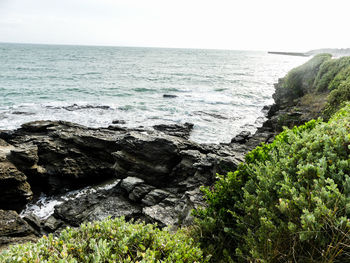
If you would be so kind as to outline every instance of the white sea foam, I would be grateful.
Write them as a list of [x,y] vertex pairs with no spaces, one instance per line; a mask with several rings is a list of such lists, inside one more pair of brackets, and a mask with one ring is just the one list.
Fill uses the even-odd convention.
[[42,193],[38,199],[34,202],[27,204],[26,208],[21,212],[20,216],[25,217],[23,216],[32,214],[43,220],[47,219],[47,218],[53,214],[56,206],[61,204],[65,201],[73,200],[80,197],[93,193],[99,192],[100,191],[109,190],[115,187],[120,181],[119,179],[114,179],[104,183],[93,187],[86,187],[82,189],[70,191],[62,195],[50,196],[46,196],[48,195]]

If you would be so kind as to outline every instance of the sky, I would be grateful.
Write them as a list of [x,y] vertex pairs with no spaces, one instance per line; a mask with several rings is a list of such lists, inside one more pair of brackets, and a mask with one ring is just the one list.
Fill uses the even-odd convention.
[[344,0],[210,0],[59,0],[0,0],[0,42],[97,45],[159,47],[224,49],[239,50],[307,51],[311,49],[324,48],[350,48],[349,21],[350,0]]

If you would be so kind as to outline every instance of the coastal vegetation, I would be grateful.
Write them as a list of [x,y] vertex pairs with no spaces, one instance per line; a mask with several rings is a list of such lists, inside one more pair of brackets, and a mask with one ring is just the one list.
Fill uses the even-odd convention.
[[217,261],[228,262],[227,255],[240,262],[249,262],[253,260],[260,262],[342,262],[350,257],[350,211],[349,207],[350,197],[350,168],[349,164],[350,126],[350,105],[340,111],[327,123],[317,120],[313,120],[299,127],[285,130],[276,137],[273,143],[259,146],[246,155],[246,162],[240,165],[237,171],[220,177],[213,190],[205,189],[208,207],[195,212],[200,219],[199,224],[202,231],[201,241],[208,253],[213,254]]
[[325,63],[331,59],[331,55],[327,54],[319,54],[314,57],[304,64],[296,68],[291,70],[283,80],[283,90],[287,96],[287,98],[295,99],[300,97],[311,91],[310,87],[314,86],[315,79],[318,74],[320,67]]
[[154,225],[142,223],[126,223],[123,217],[114,219],[108,219],[97,222],[82,224],[78,229],[66,228],[57,238],[52,235],[44,236],[36,243],[28,243],[21,245],[14,246],[0,255],[0,262],[16,263],[31,262],[60,262],[64,263],[85,262],[112,262],[186,262],[190,263],[197,262],[206,262],[198,245],[194,243],[193,239],[188,236],[185,231],[180,230],[175,233],[171,233],[167,229],[161,230]]
[[[281,115],[277,123],[282,126],[290,123],[271,143],[258,146],[245,156],[245,162],[241,163],[236,170],[223,175],[217,175],[217,180],[212,187],[202,187],[207,205],[194,211],[195,225],[173,232],[167,229],[160,229],[155,225],[127,222],[122,218],[112,219],[91,223],[86,223],[75,229],[67,228],[57,237],[51,235],[42,237],[37,243],[29,243],[12,247],[0,255],[0,262],[273,262],[348,262],[350,257],[350,105],[350,57],[333,59],[327,54],[319,54],[301,66],[290,71],[287,76],[279,81],[274,98],[279,108],[293,113]],[[314,107],[319,104],[318,111],[312,113],[325,119],[315,118],[299,126],[293,126],[293,122],[289,122],[288,118],[301,118],[294,112],[300,112],[302,107]],[[286,105],[290,108],[282,108]]]
[[319,54],[314,57],[304,64],[290,71],[285,78],[282,79],[281,88],[276,90],[276,93],[275,97],[278,97],[285,102],[291,104],[302,101],[306,95],[309,99],[303,104],[315,106],[313,102],[322,95],[325,99],[326,104],[322,106],[322,114],[316,113],[327,120],[349,100],[350,100],[350,57],[343,57],[335,59],[332,59],[330,54]]
[[[282,104],[287,104],[292,112],[301,105],[312,104],[322,96],[326,97],[326,103],[322,108],[321,115],[330,121],[312,120],[298,127],[286,128],[279,134],[271,144],[263,144],[246,155],[245,162],[240,165],[236,171],[220,176],[214,187],[204,189],[208,207],[195,211],[200,234],[198,238],[205,252],[213,256],[212,261],[218,262],[344,262],[350,259],[350,212],[349,208],[350,194],[349,190],[350,174],[349,162],[350,106],[347,102],[350,98],[350,57],[332,59],[328,54],[320,54],[301,66],[289,72],[276,88],[275,100]],[[343,108],[335,114],[339,107]],[[287,119],[289,115],[281,115]],[[283,120],[282,124],[289,121]]]

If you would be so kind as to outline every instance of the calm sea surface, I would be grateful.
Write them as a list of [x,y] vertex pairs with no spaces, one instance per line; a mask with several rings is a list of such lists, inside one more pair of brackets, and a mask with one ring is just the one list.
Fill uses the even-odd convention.
[[[227,142],[240,131],[249,130],[253,132],[264,121],[264,115],[261,111],[264,105],[272,104],[273,85],[279,77],[283,77],[289,70],[308,59],[301,57],[270,55],[264,52],[211,50],[111,47],[65,46],[10,44],[0,44],[0,129],[13,129],[28,121],[39,120],[66,120],[92,127],[107,127],[115,120],[125,121],[124,126],[132,127],[141,126],[149,127],[161,123],[181,123],[190,122],[195,125],[191,139],[197,142],[213,143]],[[163,95],[175,95],[171,99]]]

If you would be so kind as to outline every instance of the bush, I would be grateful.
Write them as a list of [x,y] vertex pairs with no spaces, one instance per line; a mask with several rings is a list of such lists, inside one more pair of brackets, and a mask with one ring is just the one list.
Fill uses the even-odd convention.
[[318,92],[322,92],[326,91],[330,89],[331,90],[337,88],[341,81],[346,79],[349,75],[350,67],[350,57],[341,57],[343,58],[334,59],[326,61],[321,65],[318,72],[314,82],[314,89],[318,91]]
[[298,98],[302,96],[308,92],[312,91],[313,84],[318,73],[320,67],[325,63],[331,59],[331,54],[318,54],[308,61],[302,65],[298,67],[291,70],[287,75],[284,80],[283,84],[283,88],[288,90],[288,92],[293,99]]
[[96,263],[101,262],[190,262],[206,262],[202,255],[201,251],[193,241],[185,232],[181,230],[174,234],[166,230],[160,230],[153,225],[141,223],[135,224],[125,222],[123,218],[113,220],[109,219],[99,222],[83,224],[77,229],[66,228],[57,238],[52,235],[45,236],[36,243],[29,243],[22,245],[13,246],[7,251],[3,252],[0,256],[0,262],[64,262],[92,262]]
[[347,67],[345,67],[341,70],[340,70],[329,84],[328,88],[329,90],[333,90],[339,87],[339,86],[342,82],[350,79],[350,62]]
[[350,77],[346,80],[341,82],[337,88],[333,90],[332,90],[328,97],[328,102],[325,108],[324,113],[325,118],[329,118],[331,116],[348,101],[350,100]]
[[227,256],[231,255],[233,260],[245,262],[250,261],[263,262],[345,262],[349,259],[350,249],[350,161],[349,157],[350,133],[350,104],[343,109],[327,123],[313,120],[299,127],[287,129],[278,135],[272,144],[259,146],[247,155],[245,163],[240,165],[237,171],[220,177],[214,188],[204,190],[209,207],[194,212],[198,218],[198,237],[206,253],[213,255],[213,261],[228,262]]

